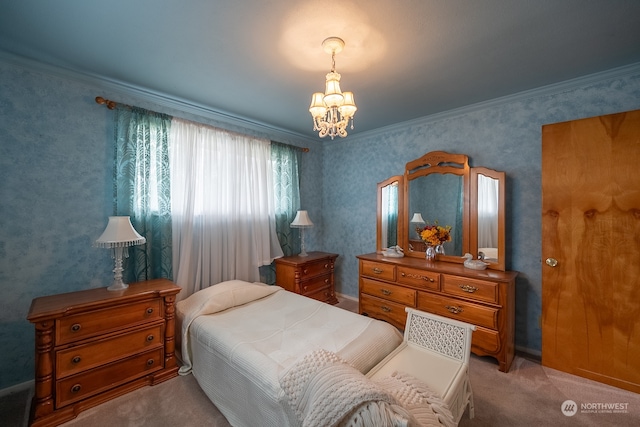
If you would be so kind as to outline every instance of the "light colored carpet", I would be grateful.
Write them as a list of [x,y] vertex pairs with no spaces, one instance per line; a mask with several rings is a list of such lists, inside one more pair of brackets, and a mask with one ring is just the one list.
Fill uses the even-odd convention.
[[[459,427],[532,426],[538,427],[555,426],[640,426],[640,395],[542,367],[539,363],[517,356],[511,371],[505,374],[498,371],[497,364],[491,359],[472,356],[470,364],[471,378],[475,402],[475,418],[470,420],[465,412]],[[203,393],[192,375],[172,379],[156,386],[143,388],[82,413],[74,420],[63,425],[64,427],[163,426],[203,426],[228,427],[229,423]],[[570,418],[562,414],[561,405],[565,400],[574,400],[579,407],[582,403],[622,403],[627,405],[627,413],[582,413],[578,408],[578,413]]]

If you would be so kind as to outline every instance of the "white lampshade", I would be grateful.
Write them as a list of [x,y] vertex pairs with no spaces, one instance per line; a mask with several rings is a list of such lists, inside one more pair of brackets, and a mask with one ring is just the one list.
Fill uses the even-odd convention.
[[306,210],[298,210],[296,216],[290,226],[292,228],[306,228],[313,227],[313,224],[314,225],[310,219]]
[[129,216],[110,216],[107,226],[101,236],[96,241],[96,246],[104,248],[125,247],[142,244],[146,242],[145,237],[141,236],[132,226]]
[[326,75],[326,87],[325,94],[323,99],[324,103],[327,107],[337,107],[343,104],[344,98],[340,88],[340,74],[333,72],[331,72]]
[[323,102],[324,94],[320,92],[317,92],[312,95],[312,101],[310,106],[309,111],[313,117],[323,117],[326,113],[327,109]]
[[355,103],[354,96],[352,92],[343,92],[344,100],[343,105],[339,107],[339,110],[342,115],[347,118],[353,117],[357,109]]
[[421,214],[422,213],[414,213],[412,218],[410,221],[410,223],[422,223],[424,224],[425,222]]

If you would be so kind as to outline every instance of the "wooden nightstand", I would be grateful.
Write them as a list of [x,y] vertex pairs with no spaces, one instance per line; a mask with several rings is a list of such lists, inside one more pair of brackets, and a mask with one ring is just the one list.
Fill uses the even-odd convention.
[[156,279],[148,281],[130,284],[128,289],[121,291],[108,291],[106,287],[33,299],[27,319],[36,327],[35,382],[35,393],[31,414],[31,426],[54,426],[73,419],[79,412],[146,385],[153,385],[176,376],[178,368],[174,355],[175,345],[175,297],[181,288],[166,279]]
[[339,254],[319,252],[309,252],[307,257],[292,256],[275,259],[276,269],[276,284],[287,290],[315,299],[332,304],[337,304],[338,301],[335,295],[334,272],[334,263]]

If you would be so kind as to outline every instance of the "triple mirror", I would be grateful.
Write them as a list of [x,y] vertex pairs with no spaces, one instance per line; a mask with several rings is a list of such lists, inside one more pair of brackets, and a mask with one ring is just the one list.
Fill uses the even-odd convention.
[[377,251],[397,245],[402,247],[406,256],[425,258],[426,244],[418,233],[427,225],[437,225],[449,229],[450,240],[442,244],[443,251],[435,257],[439,261],[463,263],[465,253],[471,253],[474,259],[482,259],[488,264],[487,268],[504,271],[506,262],[505,245],[505,173],[481,167],[469,168],[468,155],[434,151],[406,164],[404,174],[394,176],[378,184],[377,247]]

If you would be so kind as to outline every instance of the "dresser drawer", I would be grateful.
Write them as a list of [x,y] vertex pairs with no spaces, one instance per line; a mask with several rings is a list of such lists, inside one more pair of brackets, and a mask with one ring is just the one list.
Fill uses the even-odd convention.
[[435,272],[421,270],[404,267],[398,267],[398,277],[397,282],[403,284],[425,289],[436,290],[436,291],[440,289],[440,274]]
[[407,315],[404,305],[395,303],[382,299],[363,294],[360,294],[360,313],[377,319],[386,321],[399,329],[404,329]]
[[396,267],[390,264],[378,263],[370,261],[361,261],[362,275],[382,280],[395,281],[396,279]]
[[416,293],[417,291],[399,286],[394,285],[365,278],[361,278],[361,291],[369,295],[392,301],[412,307],[415,307],[416,301]]
[[488,329],[478,326],[472,335],[472,348],[474,347],[488,353],[497,353],[500,349],[500,337],[498,331]]
[[117,363],[94,369],[81,374],[71,376],[56,382],[56,407],[58,408],[78,401],[118,386],[134,379],[159,370],[163,368],[163,350],[161,348],[156,350],[141,354],[135,356]]
[[330,275],[324,275],[307,280],[300,282],[300,290],[302,295],[306,295],[314,293],[326,288],[330,287],[331,284]]
[[161,299],[153,299],[147,301],[94,311],[92,312],[63,317],[57,320],[56,335],[56,343],[59,345],[99,335],[131,325],[139,324],[143,322],[157,320],[163,318]]
[[421,310],[451,318],[456,319],[480,326],[484,326],[491,329],[497,329],[497,325],[498,309],[480,305],[454,298],[445,297],[435,294],[424,292],[419,292],[417,308]]
[[443,291],[450,294],[457,295],[469,298],[492,303],[498,303],[499,299],[498,298],[499,288],[498,283],[486,281],[445,274],[443,274]]
[[317,262],[311,262],[306,264],[300,268],[300,278],[303,280],[312,277],[320,275],[328,275],[332,272],[333,264],[329,259],[325,260],[321,260]]
[[154,326],[134,331],[106,339],[95,341],[89,344],[80,345],[56,352],[56,365],[59,379],[77,373],[144,351],[163,345],[163,321]]

